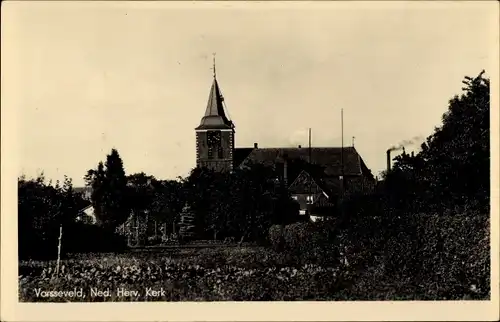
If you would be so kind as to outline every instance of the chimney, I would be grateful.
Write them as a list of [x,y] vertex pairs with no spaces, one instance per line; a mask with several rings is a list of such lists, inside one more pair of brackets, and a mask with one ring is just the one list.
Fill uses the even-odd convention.
[[389,148],[386,153],[387,153],[387,171],[388,173],[391,169],[391,157],[390,155],[391,151]]
[[298,145],[299,150],[301,147],[301,145]]
[[414,151],[411,152],[411,156],[413,159],[414,155]]
[[283,157],[284,162],[283,169],[284,173],[283,174],[283,179],[285,187],[289,188],[288,187],[288,156],[285,154]]
[[254,143],[254,149],[257,149],[258,147],[258,143]]

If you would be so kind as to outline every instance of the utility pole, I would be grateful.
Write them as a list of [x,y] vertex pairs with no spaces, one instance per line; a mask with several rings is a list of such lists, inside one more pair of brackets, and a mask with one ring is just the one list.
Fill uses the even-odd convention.
[[341,109],[341,199],[340,197],[341,203],[341,209],[340,209],[342,219],[344,216],[344,207],[345,189],[344,180],[345,182],[344,173],[344,139],[343,134],[344,136],[343,125],[343,109]]
[[[311,188],[312,183],[313,182],[309,181],[309,194],[308,198],[310,199],[308,203],[307,204],[308,206],[307,211],[309,217],[311,214],[312,205],[313,201],[312,190],[312,186]],[[309,156],[308,157],[309,165],[311,168],[312,162],[311,143],[311,128],[309,128],[309,141],[308,152]]]
[[60,232],[58,240],[58,252],[57,256],[56,271],[56,277],[59,273],[60,261],[61,255],[62,237],[62,223],[60,226]]
[[309,154],[309,163],[311,163],[312,162],[311,157],[311,128],[309,128],[309,152],[308,150]]
[[342,186],[342,198],[344,194],[344,139],[343,134],[344,136],[343,125],[343,109],[341,109],[341,168]]

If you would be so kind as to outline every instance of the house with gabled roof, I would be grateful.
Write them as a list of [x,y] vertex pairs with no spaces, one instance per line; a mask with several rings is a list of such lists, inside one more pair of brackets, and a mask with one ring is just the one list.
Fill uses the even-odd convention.
[[235,148],[235,124],[229,119],[224,99],[214,71],[213,80],[205,113],[201,119],[199,126],[195,128],[196,136],[196,166],[218,171],[231,171],[237,168],[244,168],[256,163],[281,169],[279,172],[283,174],[281,178],[288,187],[293,196],[299,203],[304,214],[309,214],[313,211],[324,214],[333,209],[339,197],[355,193],[365,193],[373,190],[376,180],[354,146],[348,147],[286,147],[278,148],[272,147],[260,148],[256,142],[253,147]]
[[336,147],[286,148],[260,148],[256,145],[248,155],[237,166],[241,168],[257,162],[267,166],[273,166],[279,170],[278,172],[284,174],[281,178],[286,184],[293,198],[299,202],[301,214],[312,216],[326,216],[334,214],[340,199],[354,193],[370,193],[374,189],[376,180],[354,147],[340,148]]
[[90,224],[95,224],[97,223],[97,219],[95,213],[95,211],[93,205],[89,205],[79,211],[77,217],[76,216],[76,221],[85,223]]
[[314,178],[310,173],[303,169],[302,171],[289,187],[289,190],[292,197],[299,205],[300,215],[304,215],[308,216],[313,220],[325,216],[333,215],[337,202],[335,191],[338,187],[330,187],[319,178]]

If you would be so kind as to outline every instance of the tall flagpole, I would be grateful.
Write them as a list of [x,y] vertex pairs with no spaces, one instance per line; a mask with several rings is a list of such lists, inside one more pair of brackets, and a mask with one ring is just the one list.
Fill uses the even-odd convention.
[[341,184],[342,192],[342,199],[344,196],[344,153],[344,142],[343,119],[343,109],[341,109],[341,172],[342,180]]
[[[308,159],[309,165],[310,167],[312,163],[311,142],[311,128],[309,128],[309,140],[308,153],[309,155]],[[311,198],[310,202],[312,205],[313,200],[312,199],[312,189],[311,185],[312,185],[311,181],[309,181],[309,198]],[[309,208],[310,210],[312,206],[309,206],[308,212],[309,212]]]
[[309,152],[308,150],[309,154],[309,163],[311,163],[312,162],[311,157],[311,128],[309,128]]

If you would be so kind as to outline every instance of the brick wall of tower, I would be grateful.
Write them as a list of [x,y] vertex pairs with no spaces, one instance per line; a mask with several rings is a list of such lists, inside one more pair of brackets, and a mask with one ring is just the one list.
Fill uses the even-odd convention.
[[197,132],[196,135],[196,166],[200,168],[202,160],[206,158],[207,151],[205,150],[207,149],[206,142],[207,138],[206,136],[206,132]]

